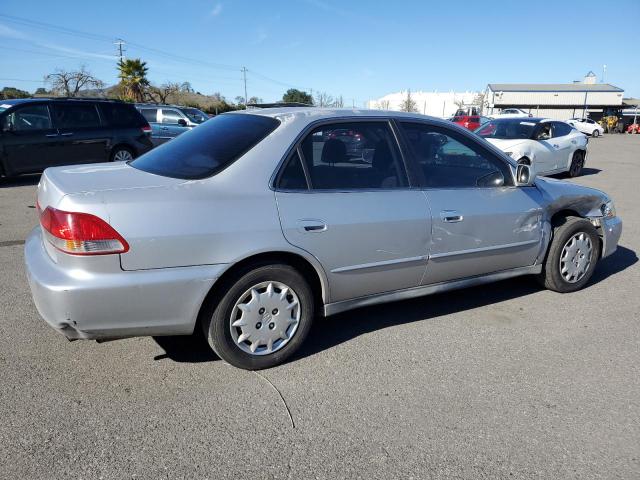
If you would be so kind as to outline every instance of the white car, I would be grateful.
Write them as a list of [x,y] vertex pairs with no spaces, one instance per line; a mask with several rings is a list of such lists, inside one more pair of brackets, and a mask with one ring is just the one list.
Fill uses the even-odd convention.
[[552,174],[568,172],[571,177],[579,176],[586,160],[588,141],[587,137],[565,122],[539,118],[498,118],[484,124],[474,132],[484,138],[520,163],[530,164],[537,174]]
[[507,108],[496,114],[489,115],[490,118],[513,118],[528,117],[532,117],[532,114],[521,109],[515,108]]
[[604,128],[600,124],[589,118],[572,118],[565,123],[567,123],[575,128],[579,131],[585,134],[597,137],[604,134]]

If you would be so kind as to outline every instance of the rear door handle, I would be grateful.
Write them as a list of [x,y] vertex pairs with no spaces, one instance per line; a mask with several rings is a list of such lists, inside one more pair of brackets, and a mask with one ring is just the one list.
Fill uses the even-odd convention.
[[454,210],[445,210],[440,213],[441,219],[445,222],[449,223],[453,223],[462,222],[464,219],[463,215],[462,215],[458,212]]
[[304,219],[298,221],[299,230],[305,233],[318,233],[323,232],[327,230],[327,226],[325,222],[321,220],[315,219]]
[[71,132],[66,132],[68,133],[61,133],[60,136],[71,136],[75,134]]
[[58,136],[58,134],[56,133],[52,134],[46,134],[45,136],[48,138],[53,138]]

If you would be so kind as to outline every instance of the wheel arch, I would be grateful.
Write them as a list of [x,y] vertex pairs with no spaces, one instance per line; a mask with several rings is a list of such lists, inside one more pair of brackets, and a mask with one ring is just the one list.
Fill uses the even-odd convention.
[[133,155],[134,158],[138,156],[138,153],[135,147],[128,143],[124,141],[120,141],[116,143],[109,149],[109,160],[112,161],[113,155],[115,151],[119,148],[125,148],[130,151]]
[[[546,247],[545,260],[550,247],[556,229],[564,223],[567,219],[572,217],[579,218],[590,221],[589,216],[581,215],[578,211],[568,208],[564,208],[556,212],[550,217],[551,233],[548,244]],[[591,222],[596,229],[600,238],[598,249],[598,259],[602,255],[603,239],[604,232],[602,231],[602,227]]]
[[324,271],[318,263],[299,253],[283,250],[255,253],[232,263],[215,282],[203,300],[198,313],[195,328],[201,323],[203,316],[208,313],[209,307],[218,301],[230,282],[237,277],[258,266],[273,264],[286,264],[298,270],[309,283],[314,296],[316,315],[323,312],[323,305],[329,301],[329,287]]

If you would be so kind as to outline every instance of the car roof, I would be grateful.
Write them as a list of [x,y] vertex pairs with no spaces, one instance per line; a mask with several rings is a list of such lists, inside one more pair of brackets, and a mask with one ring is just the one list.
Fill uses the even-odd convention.
[[547,122],[552,121],[552,119],[541,117],[512,117],[508,118],[496,118],[492,120],[497,121],[505,122],[510,121],[519,121],[517,120],[535,123]]
[[275,118],[283,122],[283,123],[294,119],[297,121],[307,118],[309,124],[314,121],[335,119],[352,118],[393,118],[401,120],[426,120],[448,126],[452,124],[444,119],[424,115],[416,113],[382,110],[357,109],[324,108],[318,107],[284,107],[280,108],[256,109],[229,112],[226,114],[245,114],[265,116]]
[[55,102],[75,102],[79,103],[84,102],[99,102],[114,103],[125,104],[127,103],[120,100],[106,98],[72,97],[29,97],[31,98],[14,99],[0,100],[0,104],[13,106],[25,103],[48,102],[52,101]]
[[141,108],[158,108],[167,107],[181,109],[191,108],[196,109],[196,107],[192,107],[176,105],[172,104],[142,103],[136,103],[135,106]]

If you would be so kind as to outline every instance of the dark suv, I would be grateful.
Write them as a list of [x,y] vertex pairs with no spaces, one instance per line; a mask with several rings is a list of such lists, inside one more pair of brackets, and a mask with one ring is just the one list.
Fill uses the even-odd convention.
[[0,177],[40,172],[49,166],[130,160],[151,149],[152,145],[150,138],[151,128],[149,124],[133,105],[118,101],[81,99],[32,98],[16,100],[0,100]]

